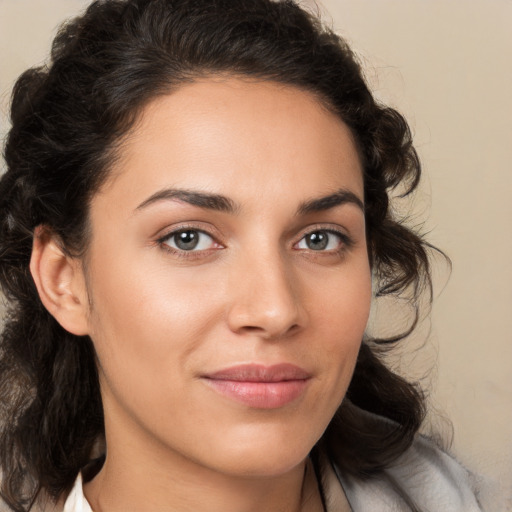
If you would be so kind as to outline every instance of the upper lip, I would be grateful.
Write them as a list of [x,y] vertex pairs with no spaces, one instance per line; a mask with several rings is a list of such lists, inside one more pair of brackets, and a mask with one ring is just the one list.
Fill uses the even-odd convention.
[[261,364],[243,364],[230,367],[204,375],[205,378],[216,380],[225,380],[245,382],[276,382],[296,380],[304,380],[310,378],[311,374],[305,370],[295,365],[287,363],[281,363],[268,366]]

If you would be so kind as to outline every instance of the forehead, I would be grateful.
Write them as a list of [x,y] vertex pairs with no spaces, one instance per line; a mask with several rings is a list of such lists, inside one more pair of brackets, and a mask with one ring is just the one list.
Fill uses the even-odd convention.
[[144,108],[137,122],[121,144],[118,159],[113,166],[111,177],[102,189],[103,195],[117,192],[126,201],[134,203],[164,187],[178,187],[223,193],[242,203],[252,199],[275,196],[276,191],[289,190],[303,196],[315,196],[347,188],[363,198],[363,184],[361,166],[355,143],[349,128],[312,93],[292,86],[266,81],[257,81],[238,78],[201,79],[170,94],[156,98]]

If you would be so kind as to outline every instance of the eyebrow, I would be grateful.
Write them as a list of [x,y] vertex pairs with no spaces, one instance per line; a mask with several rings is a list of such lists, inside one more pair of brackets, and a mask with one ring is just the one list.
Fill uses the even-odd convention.
[[345,189],[341,189],[334,193],[323,197],[312,199],[302,203],[301,204],[298,209],[298,214],[301,215],[328,210],[344,204],[353,204],[360,208],[364,212],[364,203],[357,195],[350,191]]
[[[201,208],[233,214],[237,213],[240,209],[239,205],[231,199],[223,195],[184,189],[166,188],[155,193],[138,205],[135,211],[143,209],[157,202],[165,200],[175,200],[182,201]],[[300,204],[297,210],[297,215],[303,215],[316,212],[325,211],[347,203],[357,205],[364,213],[364,206],[363,202],[357,195],[350,191],[345,189],[341,189],[334,193],[326,196],[308,200]]]
[[164,200],[179,200],[201,208],[235,214],[238,210],[238,207],[234,201],[222,195],[196,191],[183,189],[168,188],[159,191],[154,194],[137,206],[136,211],[147,207],[157,202]]

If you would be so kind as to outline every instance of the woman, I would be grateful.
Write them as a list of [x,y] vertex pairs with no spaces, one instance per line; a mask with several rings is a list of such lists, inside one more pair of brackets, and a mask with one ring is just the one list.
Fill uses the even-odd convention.
[[381,350],[406,336],[377,340],[364,337],[372,294],[408,296],[413,306],[430,283],[427,244],[391,215],[388,195],[398,186],[414,191],[421,171],[405,120],[396,112],[375,103],[348,46],[292,2],[262,0],[108,0],[93,3],[84,15],[67,24],[55,39],[50,66],[26,71],[15,85],[11,128],[5,151],[8,168],[0,183],[1,239],[1,283],[11,306],[1,340],[1,391],[4,421],[1,435],[2,497],[11,510],[196,511],[480,510],[464,469],[418,434],[424,411],[422,392],[386,368],[379,358]]

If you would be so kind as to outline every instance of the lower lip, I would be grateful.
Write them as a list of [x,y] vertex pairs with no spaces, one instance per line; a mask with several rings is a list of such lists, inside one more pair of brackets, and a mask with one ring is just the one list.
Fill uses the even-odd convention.
[[284,406],[298,399],[303,393],[309,381],[308,379],[303,379],[274,382],[259,382],[237,381],[218,379],[205,379],[208,385],[221,394],[236,401],[253,408],[268,409],[276,409]]

